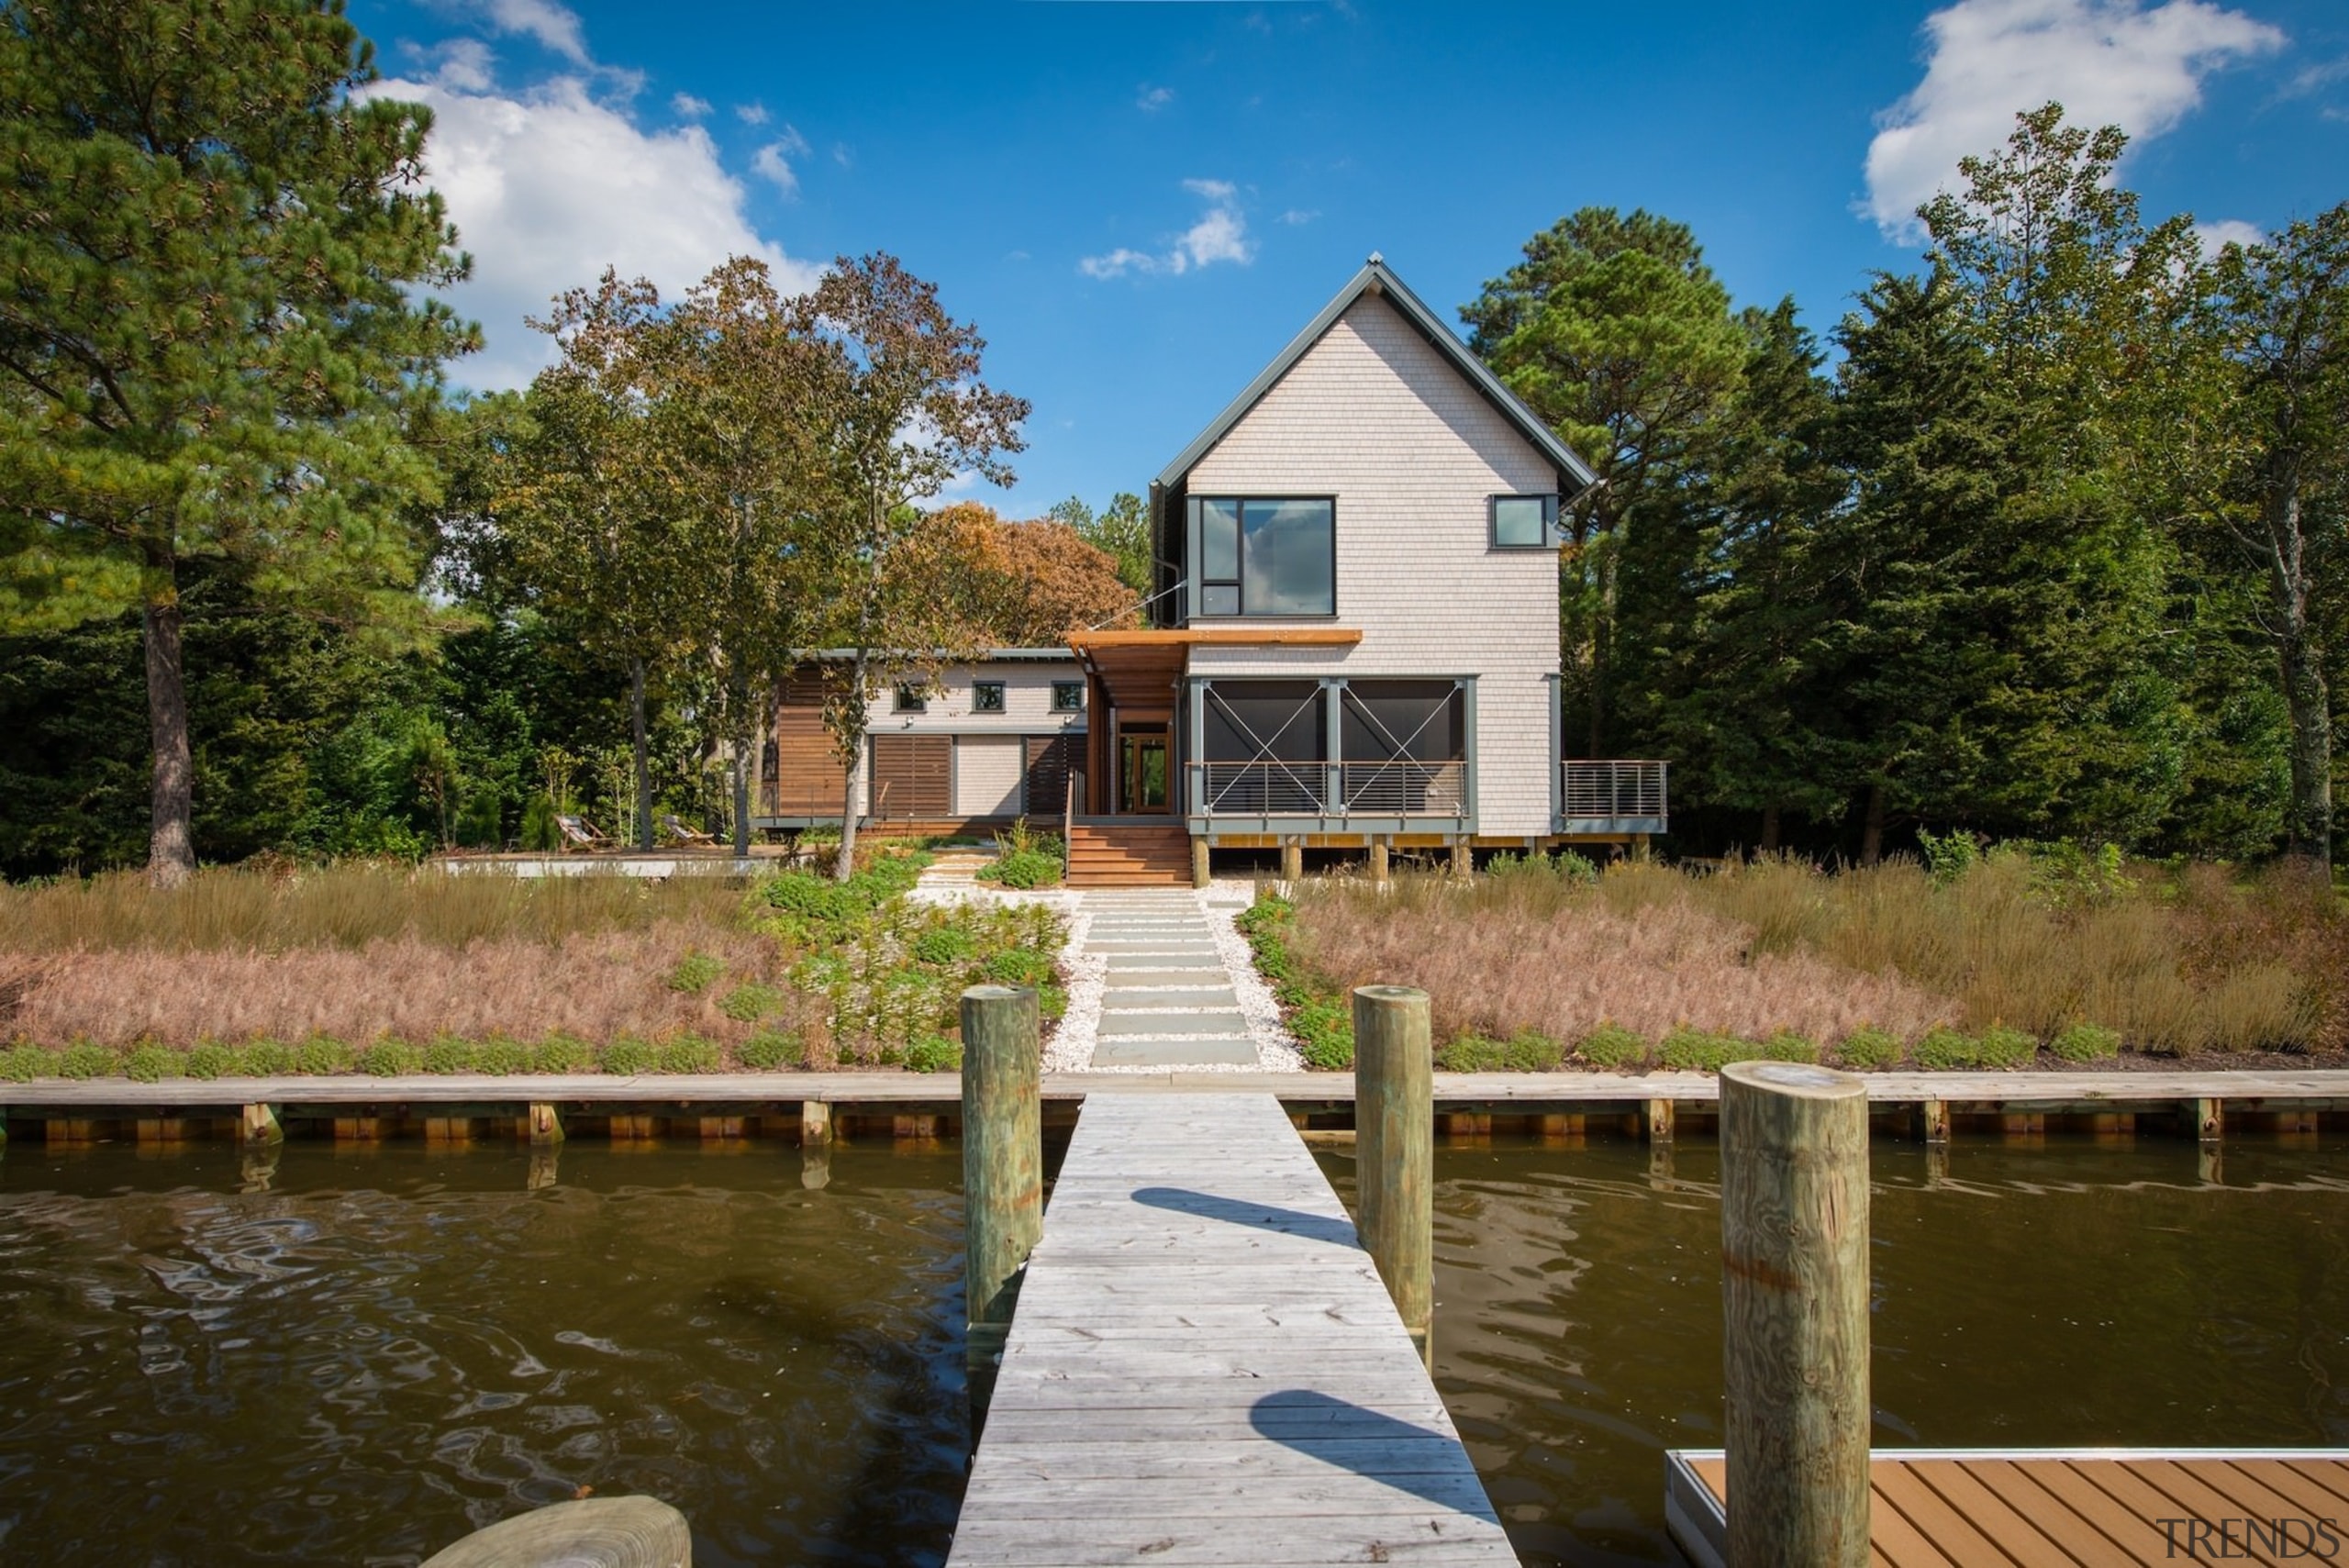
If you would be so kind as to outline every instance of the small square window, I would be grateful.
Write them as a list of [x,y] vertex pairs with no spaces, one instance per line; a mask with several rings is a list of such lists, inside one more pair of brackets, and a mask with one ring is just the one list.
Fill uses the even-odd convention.
[[1491,544],[1497,549],[1538,549],[1554,546],[1553,530],[1557,516],[1557,498],[1552,495],[1493,496],[1490,503]]
[[927,710],[927,689],[919,684],[898,684],[895,688],[894,711],[900,713],[921,713]]
[[1052,710],[1056,713],[1074,713],[1083,711],[1085,704],[1085,683],[1074,681],[1054,681],[1052,685]]
[[996,681],[983,681],[974,683],[973,699],[973,713],[1000,714],[1006,711],[1006,688],[1004,683]]

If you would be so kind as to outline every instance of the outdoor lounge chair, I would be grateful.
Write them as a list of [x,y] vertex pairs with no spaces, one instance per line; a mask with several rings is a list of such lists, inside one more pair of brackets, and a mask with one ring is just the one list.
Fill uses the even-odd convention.
[[662,813],[659,819],[662,830],[681,844],[688,846],[712,846],[718,841],[710,833],[693,828],[685,824],[674,813]]
[[612,841],[580,815],[558,813],[555,818],[567,848],[588,850],[611,847]]

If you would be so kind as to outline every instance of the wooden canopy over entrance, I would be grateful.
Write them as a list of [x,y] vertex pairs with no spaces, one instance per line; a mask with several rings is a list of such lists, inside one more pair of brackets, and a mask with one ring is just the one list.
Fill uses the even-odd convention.
[[1193,646],[1292,647],[1298,646],[1342,647],[1359,644],[1363,633],[1352,628],[1212,628],[1073,632],[1068,642],[1085,672],[1088,685],[1085,797],[1079,808],[1087,816],[1108,816],[1117,812],[1116,764],[1121,731],[1140,728],[1171,736],[1182,681]]

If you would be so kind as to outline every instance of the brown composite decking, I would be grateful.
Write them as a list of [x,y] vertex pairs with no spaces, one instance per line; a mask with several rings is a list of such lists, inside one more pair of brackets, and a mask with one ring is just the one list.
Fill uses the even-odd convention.
[[[2275,1565],[2349,1560],[2349,1450],[1948,1450],[1876,1452],[1871,1464],[1871,1562],[1888,1568],[2148,1568],[2164,1563],[2255,1562]],[[1724,1539],[1722,1507],[1726,1465],[1719,1451],[1675,1451],[1667,1457],[1667,1519],[1675,1540],[1697,1568],[1721,1568]]]

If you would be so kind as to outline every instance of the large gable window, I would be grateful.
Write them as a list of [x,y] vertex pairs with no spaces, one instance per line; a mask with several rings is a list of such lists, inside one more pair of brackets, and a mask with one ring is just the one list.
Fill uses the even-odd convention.
[[1197,614],[1201,617],[1317,617],[1335,614],[1333,501],[1323,498],[1202,498],[1194,503],[1197,544]]

